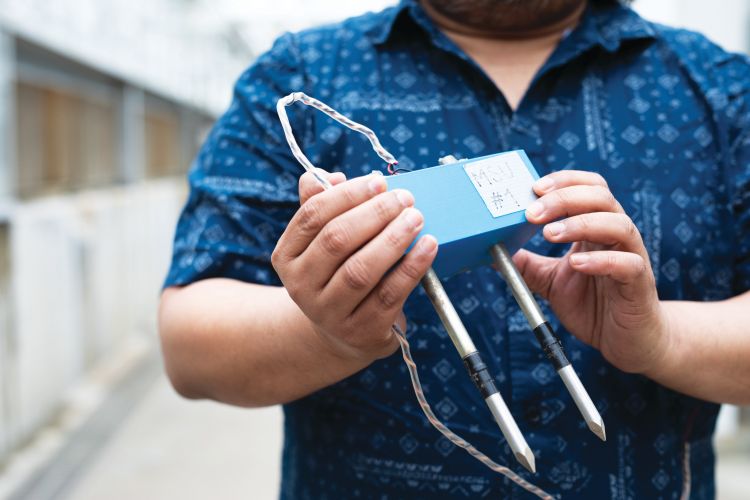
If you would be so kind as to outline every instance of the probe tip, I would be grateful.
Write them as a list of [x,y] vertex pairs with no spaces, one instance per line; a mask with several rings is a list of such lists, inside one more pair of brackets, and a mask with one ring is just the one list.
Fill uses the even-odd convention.
[[603,441],[606,441],[606,432],[604,424],[600,416],[599,417],[598,422],[593,420],[588,421],[587,424],[590,430],[598,437]]
[[536,473],[535,463],[535,459],[531,449],[527,446],[523,452],[516,452],[515,456],[519,463],[532,473]]
[[557,371],[568,390],[573,398],[575,403],[582,415],[589,429],[598,437],[603,441],[606,441],[606,433],[602,417],[586,391],[580,380],[570,364]]
[[517,461],[532,473],[535,473],[535,459],[533,453],[522,434],[499,392],[496,392],[485,399]]

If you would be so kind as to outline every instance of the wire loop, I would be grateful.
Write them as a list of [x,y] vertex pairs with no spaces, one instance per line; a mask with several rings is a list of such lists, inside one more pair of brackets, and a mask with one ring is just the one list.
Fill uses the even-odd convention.
[[348,118],[324,103],[301,92],[293,92],[277,101],[276,109],[283,128],[285,137],[293,154],[306,170],[314,172],[315,168],[301,150],[293,134],[285,108],[297,102],[301,102],[322,112],[348,128],[365,135],[371,143],[373,149],[388,165],[389,173],[393,166],[398,164],[396,158],[383,147],[376,135],[371,129]]

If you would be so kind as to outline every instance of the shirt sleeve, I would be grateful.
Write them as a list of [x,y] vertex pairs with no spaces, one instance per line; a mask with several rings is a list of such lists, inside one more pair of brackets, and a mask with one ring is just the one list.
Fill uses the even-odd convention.
[[736,144],[732,178],[730,182],[731,189],[730,193],[732,208],[736,221],[737,249],[735,267],[734,292],[741,293],[750,290],[750,126]]
[[734,243],[736,250],[734,268],[733,292],[737,294],[750,290],[750,82],[750,59],[740,55],[733,55],[721,70],[727,81],[728,104],[725,109],[726,115],[732,121],[729,130],[729,165],[727,182],[730,206],[735,223],[735,239]]
[[[276,41],[270,51],[261,56],[236,82],[231,106],[214,126],[192,165],[189,175],[189,198],[179,218],[176,230],[171,264],[164,286],[178,286],[213,277],[224,277],[262,284],[277,285],[281,282],[270,264],[270,257],[277,241],[298,206],[297,181],[302,169],[291,154],[275,110],[277,99],[293,91],[304,90],[305,80],[293,35],[286,34]],[[290,108],[289,118],[296,135],[305,132],[307,124],[300,120],[300,113]]]

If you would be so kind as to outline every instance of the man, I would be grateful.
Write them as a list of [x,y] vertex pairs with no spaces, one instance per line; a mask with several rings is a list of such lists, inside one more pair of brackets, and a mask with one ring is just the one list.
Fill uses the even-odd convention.
[[543,177],[534,187],[540,198],[525,212],[529,221],[544,227],[515,259],[532,289],[546,299],[568,354],[606,422],[608,442],[601,442],[585,427],[572,401],[543,355],[500,277],[488,267],[446,279],[446,286],[536,456],[538,473],[517,472],[546,491],[567,498],[711,498],[714,494],[712,434],[720,402],[750,403],[750,333],[743,308],[750,306],[750,66],[744,57],[728,54],[697,34],[650,24],[623,5],[602,1],[406,0],[394,8],[279,39],[237,82],[233,104],[212,131],[190,174],[191,195],[177,228],[174,258],[162,300],[161,333],[168,374],[181,395],[250,407],[285,403],[282,498],[404,498],[525,497],[529,494],[488,470],[431,428],[418,408],[389,326],[396,320],[406,324],[428,399],[441,419],[497,461],[518,468],[418,283],[438,251],[434,238],[425,235],[404,258],[400,258],[424,223],[408,192],[386,192],[383,178],[361,175],[382,167],[366,141],[310,108],[292,107],[289,116],[302,147],[316,165],[329,171],[334,188],[325,193],[309,175],[303,176],[285,141],[274,108],[277,98],[299,89],[372,128],[405,168],[431,167],[445,154],[466,158],[524,148]]

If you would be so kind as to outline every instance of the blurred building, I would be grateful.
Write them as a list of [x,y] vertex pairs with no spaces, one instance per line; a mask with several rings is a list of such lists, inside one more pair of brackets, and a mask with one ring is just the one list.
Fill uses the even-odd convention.
[[0,461],[58,415],[65,394],[90,369],[134,335],[153,335],[160,281],[166,269],[175,218],[185,196],[184,173],[215,116],[229,101],[232,81],[252,57],[250,49],[231,27],[196,24],[203,3],[184,0],[68,0],[60,3],[38,0],[0,0]]
[[387,0],[371,0],[345,5],[337,0],[320,0],[313,11],[298,0],[280,0],[274,3],[215,0],[0,0],[0,468],[10,452],[29,441],[35,433],[60,417],[71,389],[106,358],[122,350],[131,338],[155,336],[156,305],[161,281],[167,268],[175,219],[186,193],[185,172],[216,115],[228,106],[233,82],[258,52],[265,50],[282,30],[302,28],[387,4]]

